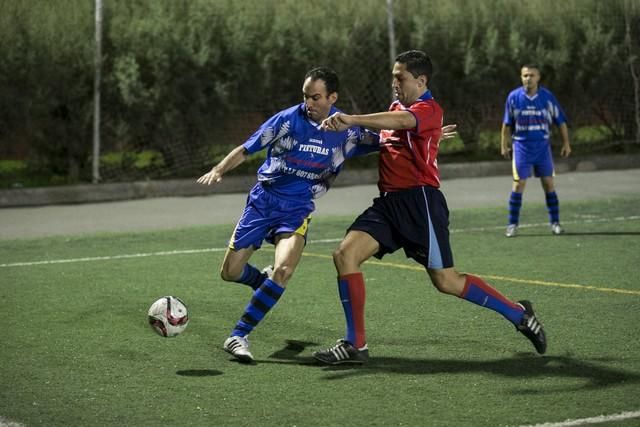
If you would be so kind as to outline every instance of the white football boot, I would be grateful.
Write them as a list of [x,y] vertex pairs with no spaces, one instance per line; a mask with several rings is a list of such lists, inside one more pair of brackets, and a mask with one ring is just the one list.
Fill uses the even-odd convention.
[[241,362],[246,363],[250,363],[254,361],[253,357],[249,350],[249,343],[246,337],[235,336],[231,336],[226,339],[223,345],[223,349]]
[[517,235],[518,229],[518,225],[516,224],[509,224],[506,229],[505,234],[506,237],[514,237]]

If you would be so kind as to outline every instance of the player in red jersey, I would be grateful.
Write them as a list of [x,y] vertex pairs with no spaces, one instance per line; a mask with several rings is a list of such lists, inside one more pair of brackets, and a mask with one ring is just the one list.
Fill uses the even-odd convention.
[[339,131],[354,125],[380,130],[379,188],[380,196],[353,223],[333,256],[338,275],[338,288],[346,319],[346,336],[333,347],[312,353],[316,359],[325,364],[360,363],[367,361],[369,356],[364,323],[365,281],[359,266],[372,256],[379,258],[400,248],[404,249],[406,255],[424,266],[433,284],[440,292],[462,298],[500,313],[531,341],[540,354],[546,352],[546,340],[543,328],[528,301],[512,302],[479,277],[454,270],[453,258],[449,242],[448,219],[449,213],[445,198],[439,189],[440,183],[437,161],[438,148],[443,132],[452,131],[449,127],[442,128],[443,112],[428,88],[432,73],[431,59],[424,52],[413,50],[402,53],[396,57],[392,73],[392,86],[397,99],[386,112],[362,115],[335,114],[324,120],[322,126],[328,130]]

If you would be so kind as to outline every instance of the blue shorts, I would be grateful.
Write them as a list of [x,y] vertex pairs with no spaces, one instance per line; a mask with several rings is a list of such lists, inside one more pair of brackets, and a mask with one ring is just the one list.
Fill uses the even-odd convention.
[[299,201],[285,200],[271,193],[259,183],[253,187],[248,196],[245,208],[237,224],[229,243],[229,248],[236,250],[252,247],[256,249],[260,248],[264,240],[273,244],[277,235],[284,233],[296,233],[301,235],[306,239],[308,224],[310,220],[309,216],[315,208],[313,201],[309,200]]
[[426,186],[401,191],[384,193],[373,201],[373,205],[362,213],[347,230],[356,230],[365,232],[373,237],[380,245],[380,250],[375,256],[381,259],[385,254],[395,252],[398,248],[403,248],[407,257],[413,258],[419,263],[431,269],[439,269],[453,267],[453,258],[449,241],[449,213],[445,197],[437,188]]
[[525,180],[530,177],[533,169],[534,177],[546,177],[555,175],[551,147],[549,141],[534,141],[520,142],[514,141],[513,146],[513,154],[512,169],[514,181]]

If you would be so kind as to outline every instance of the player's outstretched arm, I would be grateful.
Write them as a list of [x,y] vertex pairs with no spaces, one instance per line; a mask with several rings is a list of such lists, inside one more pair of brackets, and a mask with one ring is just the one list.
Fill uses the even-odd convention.
[[221,162],[216,165],[207,173],[198,178],[197,182],[204,185],[210,185],[213,183],[218,183],[222,180],[222,176],[227,172],[232,170],[245,161],[247,157],[246,149],[241,145],[230,152]]
[[387,129],[391,130],[398,129],[411,129],[416,127],[417,123],[414,115],[407,111],[390,111],[360,115],[350,115],[342,113],[336,113],[324,120],[321,125],[324,130],[335,131],[341,131],[346,129],[351,126],[360,126],[376,130]]
[[352,116],[341,112],[337,112],[322,121],[321,128],[326,131],[341,131],[346,129],[350,127],[351,125]]

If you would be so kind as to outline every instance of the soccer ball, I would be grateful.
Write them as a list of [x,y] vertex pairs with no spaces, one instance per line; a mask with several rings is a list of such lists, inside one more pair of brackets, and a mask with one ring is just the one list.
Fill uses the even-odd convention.
[[188,311],[186,306],[180,299],[173,296],[164,296],[155,301],[148,310],[148,320],[152,329],[161,336],[166,337],[174,337],[183,332],[186,328],[189,321]]

